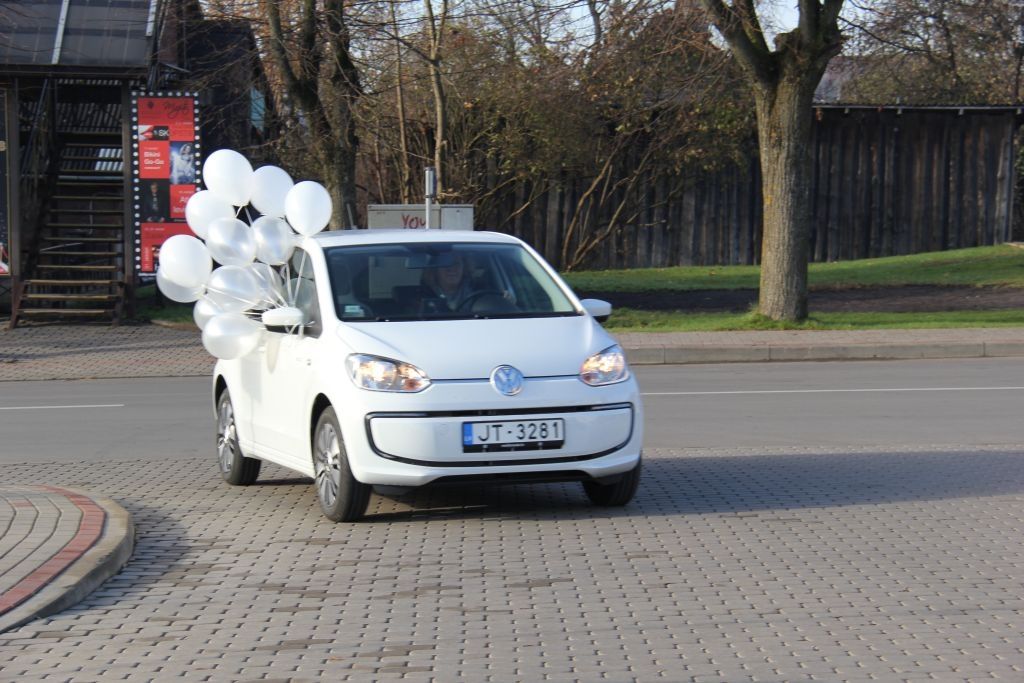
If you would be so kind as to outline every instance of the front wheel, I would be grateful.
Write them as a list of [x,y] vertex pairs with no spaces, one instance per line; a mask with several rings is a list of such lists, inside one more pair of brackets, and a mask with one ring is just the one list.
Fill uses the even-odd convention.
[[637,491],[642,467],[642,463],[638,461],[635,467],[622,475],[618,481],[608,484],[604,484],[594,481],[583,482],[584,491],[593,504],[608,507],[617,507],[626,505],[631,501]]
[[251,485],[257,480],[261,466],[261,460],[244,456],[239,446],[234,411],[229,392],[226,388],[218,398],[217,407],[217,439],[216,443],[219,468],[222,477],[228,484],[243,486]]
[[358,520],[365,514],[369,501],[371,487],[356,480],[351,473],[344,444],[336,414],[332,407],[327,407],[320,416],[313,434],[313,454],[316,492],[322,510],[326,517],[336,522],[349,522]]

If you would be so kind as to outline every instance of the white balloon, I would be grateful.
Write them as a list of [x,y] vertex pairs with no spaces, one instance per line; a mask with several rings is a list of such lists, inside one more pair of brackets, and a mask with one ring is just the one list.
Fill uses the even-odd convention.
[[160,251],[160,261],[159,270],[163,271],[164,276],[169,282],[187,289],[194,289],[204,284],[210,275],[213,266],[211,257],[204,243],[195,236],[180,234],[172,236],[163,242]]
[[283,279],[274,267],[262,262],[255,262],[250,267],[258,279],[262,288],[263,298],[259,305],[262,308],[272,308],[284,305],[285,299],[283,288]]
[[276,166],[263,166],[254,172],[252,182],[251,203],[262,214],[273,217],[283,217],[285,213],[285,199],[288,192],[295,184],[287,172]]
[[205,329],[207,322],[215,316],[224,311],[206,296],[202,296],[197,300],[193,309],[193,318],[197,326],[201,330]]
[[303,181],[295,185],[288,192],[285,199],[285,215],[289,223],[296,232],[305,236],[310,236],[324,229],[330,221],[333,208],[331,197],[325,188],[319,183],[312,181]]
[[251,263],[256,255],[257,246],[254,234],[251,228],[239,219],[233,218],[220,218],[213,221],[209,226],[209,230],[206,241],[206,245],[213,259],[223,265],[231,265],[242,266]]
[[232,206],[242,206],[248,204],[251,198],[253,169],[249,161],[239,153],[228,149],[222,149],[214,152],[207,158],[203,165],[203,181],[209,190]]
[[207,297],[217,306],[225,312],[242,312],[255,306],[263,300],[263,290],[260,281],[250,268],[236,265],[225,265],[212,272],[207,283]]
[[156,275],[156,282],[158,287],[162,294],[173,301],[181,303],[187,303],[195,301],[200,298],[205,290],[205,285],[201,285],[197,287],[183,287],[168,280],[162,269],[158,268]]
[[193,232],[202,239],[206,239],[210,222],[220,218],[231,218],[235,217],[235,211],[231,205],[209,190],[202,190],[192,195],[186,204],[185,213],[186,221]]
[[256,259],[264,263],[272,265],[281,265],[287,262],[291,256],[295,246],[294,238],[295,234],[286,222],[280,218],[269,216],[261,216],[252,224],[252,230],[256,245]]
[[249,353],[257,347],[263,329],[260,324],[238,312],[225,312],[216,315],[209,319],[203,329],[202,336],[203,345],[210,354],[220,359],[229,360],[241,357]]

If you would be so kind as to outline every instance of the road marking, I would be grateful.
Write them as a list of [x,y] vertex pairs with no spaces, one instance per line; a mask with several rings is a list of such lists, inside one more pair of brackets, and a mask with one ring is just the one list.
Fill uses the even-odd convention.
[[1007,386],[1005,387],[945,387],[923,388],[875,388],[853,389],[805,389],[783,390],[749,390],[715,391],[673,392],[642,392],[642,396],[703,396],[757,394],[809,394],[832,393],[889,393],[912,392],[951,392],[970,391],[974,392],[985,391],[1015,391],[1024,390],[1024,386]]
[[123,408],[126,404],[83,404],[79,405],[52,405],[30,406],[0,406],[0,410],[44,410],[53,409],[104,408]]

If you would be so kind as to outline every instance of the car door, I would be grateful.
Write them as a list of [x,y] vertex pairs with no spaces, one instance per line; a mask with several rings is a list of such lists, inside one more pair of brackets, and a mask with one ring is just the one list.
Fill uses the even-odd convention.
[[308,456],[310,391],[314,372],[312,363],[315,349],[322,331],[322,320],[317,300],[317,286],[307,252],[297,249],[290,263],[290,281],[287,288],[291,300],[304,314],[305,326],[292,330],[268,331],[261,355],[261,372],[262,384],[255,428],[258,438],[274,455],[274,459],[295,469],[304,470],[309,468]]

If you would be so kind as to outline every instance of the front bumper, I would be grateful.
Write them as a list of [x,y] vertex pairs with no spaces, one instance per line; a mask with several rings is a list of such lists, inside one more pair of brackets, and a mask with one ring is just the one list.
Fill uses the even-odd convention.
[[[497,398],[485,383],[461,383],[457,386],[430,387],[435,395],[421,402],[411,397],[385,397],[380,407],[431,408],[423,410],[374,410],[359,415],[345,414],[343,428],[351,469],[359,481],[380,486],[416,487],[441,479],[448,481],[607,479],[635,467],[640,458],[642,435],[642,412],[634,382],[598,388],[588,387],[577,380],[557,378],[534,384],[526,399]],[[464,424],[484,421],[507,422],[558,420],[564,425],[564,439],[557,446],[528,444],[495,451],[481,452],[463,446]],[[592,403],[595,398],[611,400]]]

